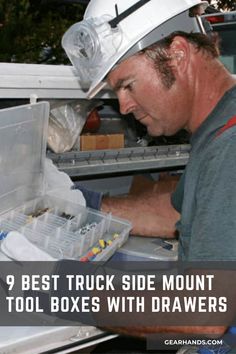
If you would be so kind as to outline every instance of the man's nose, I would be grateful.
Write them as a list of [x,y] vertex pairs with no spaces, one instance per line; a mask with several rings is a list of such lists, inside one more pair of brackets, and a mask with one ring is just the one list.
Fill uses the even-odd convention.
[[135,110],[135,103],[129,95],[123,93],[118,95],[119,105],[120,109],[120,113],[125,115],[131,113]]

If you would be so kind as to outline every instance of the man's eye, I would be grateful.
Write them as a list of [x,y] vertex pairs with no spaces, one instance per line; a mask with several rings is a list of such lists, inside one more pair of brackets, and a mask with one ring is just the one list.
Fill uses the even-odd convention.
[[132,91],[134,87],[133,82],[125,85],[124,84],[124,89],[130,91]]

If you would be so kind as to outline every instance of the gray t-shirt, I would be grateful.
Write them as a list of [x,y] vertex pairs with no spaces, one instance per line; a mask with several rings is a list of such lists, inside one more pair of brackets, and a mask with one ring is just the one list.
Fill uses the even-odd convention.
[[176,226],[180,233],[179,244],[179,259],[188,261],[203,260],[236,260],[236,126],[231,127],[218,136],[216,136],[220,128],[225,125],[227,121],[236,115],[236,85],[223,95],[223,97],[208,117],[201,125],[191,138],[191,150],[189,162],[181,179],[175,191],[172,196],[172,202],[175,209],[181,213],[181,218]]

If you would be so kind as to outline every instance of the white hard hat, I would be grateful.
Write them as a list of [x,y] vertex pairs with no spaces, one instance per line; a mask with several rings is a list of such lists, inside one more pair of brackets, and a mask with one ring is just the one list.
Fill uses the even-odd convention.
[[189,16],[189,9],[197,5],[202,5],[205,7],[209,4],[200,0],[91,0],[85,12],[83,21],[77,23],[70,27],[64,35],[62,39],[62,44],[70,60],[77,70],[83,85],[89,87],[88,98],[95,96],[105,85],[103,81],[106,76],[117,63],[122,60],[176,31],[190,32],[205,32],[199,18]]

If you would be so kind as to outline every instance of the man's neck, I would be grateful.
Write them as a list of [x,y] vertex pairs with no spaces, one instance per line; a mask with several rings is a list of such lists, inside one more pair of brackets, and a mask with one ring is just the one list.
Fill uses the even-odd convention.
[[201,73],[198,69],[204,67],[196,64],[195,69],[196,71],[194,75],[195,80],[193,84],[194,96],[194,102],[192,114],[192,118],[189,122],[188,129],[191,133],[195,132],[202,123],[208,116],[212,111],[220,100],[229,89],[235,85],[236,85],[236,81],[233,77],[224,67],[218,60],[214,59],[211,61],[207,61],[202,58],[200,59],[205,62],[204,66],[205,70]]

